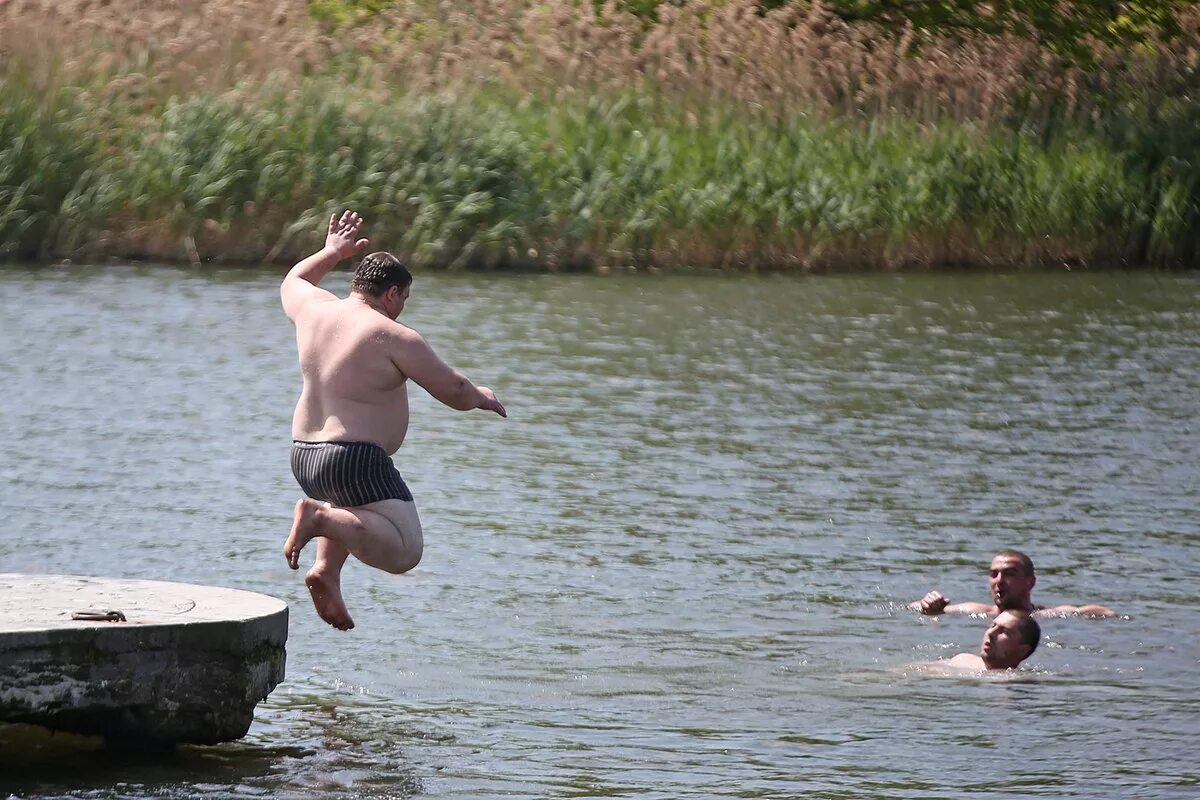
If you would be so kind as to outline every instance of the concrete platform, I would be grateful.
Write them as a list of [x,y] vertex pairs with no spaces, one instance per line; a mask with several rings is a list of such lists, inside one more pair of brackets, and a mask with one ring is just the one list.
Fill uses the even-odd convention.
[[[31,723],[58,730],[126,739],[210,744],[242,737],[250,726],[254,708],[284,677],[288,613],[285,602],[262,594],[191,584],[60,575],[0,574],[0,722]],[[73,613],[119,611],[125,621],[72,619]]]

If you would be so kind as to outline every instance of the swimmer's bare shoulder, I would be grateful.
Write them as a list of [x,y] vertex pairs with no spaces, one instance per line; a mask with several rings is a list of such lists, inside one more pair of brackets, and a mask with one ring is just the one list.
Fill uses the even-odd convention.
[[981,658],[977,655],[966,653],[960,653],[945,662],[945,667],[958,671],[979,672],[987,671],[986,666]]
[[902,666],[901,671],[907,674],[942,676],[962,675],[987,672],[986,667],[979,656],[968,653],[959,653],[951,658],[932,661],[913,662]]

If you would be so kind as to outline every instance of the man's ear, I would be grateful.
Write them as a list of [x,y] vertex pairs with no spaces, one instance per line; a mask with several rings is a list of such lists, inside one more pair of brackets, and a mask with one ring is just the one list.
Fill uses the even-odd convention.
[[384,298],[389,306],[397,306],[401,301],[401,291],[397,286],[392,285],[384,292]]
[[1031,577],[1031,583],[1030,585],[1031,589],[1036,585],[1037,577],[1036,579],[1036,574],[1033,574],[1029,577]]

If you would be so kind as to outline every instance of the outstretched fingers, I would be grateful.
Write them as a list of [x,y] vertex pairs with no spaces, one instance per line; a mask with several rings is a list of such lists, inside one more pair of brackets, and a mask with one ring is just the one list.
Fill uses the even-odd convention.
[[363,250],[369,242],[366,238],[359,238],[365,221],[357,212],[346,210],[339,216],[336,212],[331,215],[326,241],[326,247],[334,250],[340,259],[355,255]]

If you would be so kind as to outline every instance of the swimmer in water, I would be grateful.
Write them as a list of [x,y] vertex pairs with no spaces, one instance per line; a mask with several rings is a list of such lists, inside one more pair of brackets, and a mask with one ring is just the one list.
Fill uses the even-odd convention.
[[984,635],[979,653],[961,653],[949,659],[915,665],[923,671],[933,671],[943,674],[976,673],[1013,670],[1036,650],[1041,634],[1040,627],[1032,615],[1016,611],[1003,611],[991,622]]
[[1013,550],[1005,550],[996,554],[991,562],[989,572],[989,586],[992,605],[975,602],[951,603],[948,597],[937,591],[931,591],[922,598],[909,604],[909,608],[927,615],[937,615],[943,613],[957,613],[998,615],[1004,611],[1013,610],[1042,617],[1075,615],[1097,618],[1117,617],[1116,612],[1102,605],[1092,604],[1079,606],[1063,605],[1049,607],[1034,604],[1031,599],[1031,592],[1037,581],[1032,560],[1023,553]]

